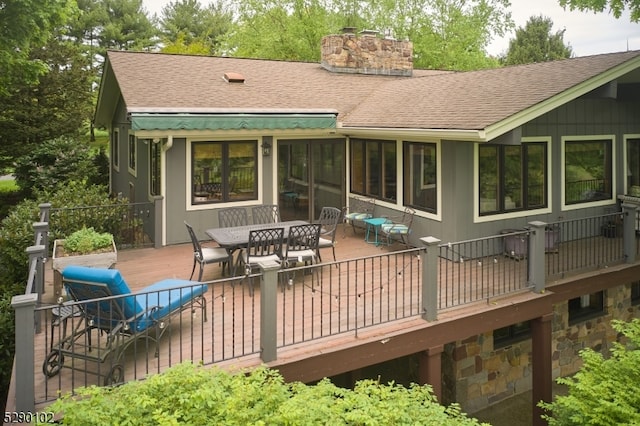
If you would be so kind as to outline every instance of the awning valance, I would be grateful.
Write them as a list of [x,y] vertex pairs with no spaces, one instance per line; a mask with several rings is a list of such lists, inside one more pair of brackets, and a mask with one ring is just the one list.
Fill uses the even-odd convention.
[[170,130],[174,129],[185,130],[251,130],[300,129],[336,129],[336,114],[169,114],[131,113],[132,130]]

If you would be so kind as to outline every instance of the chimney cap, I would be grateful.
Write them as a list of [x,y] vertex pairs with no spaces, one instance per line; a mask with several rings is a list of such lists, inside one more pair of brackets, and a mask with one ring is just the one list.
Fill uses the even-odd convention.
[[224,73],[223,78],[224,80],[230,83],[244,83],[245,79],[243,75],[239,73],[235,72],[228,72]]

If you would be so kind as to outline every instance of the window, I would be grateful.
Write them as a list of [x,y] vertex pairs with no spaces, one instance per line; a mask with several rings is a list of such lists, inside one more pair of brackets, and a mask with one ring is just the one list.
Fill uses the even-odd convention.
[[569,300],[568,304],[569,316],[569,325],[574,324],[578,322],[600,316],[604,314],[604,290],[596,293],[588,294]]
[[162,145],[161,140],[156,139],[146,141],[149,147],[149,159],[150,163],[149,168],[149,184],[150,186],[149,191],[150,195],[155,196],[161,195],[161,149]]
[[626,140],[627,171],[626,170],[627,182],[626,193],[636,197],[640,196],[640,138],[631,138]]
[[257,199],[257,141],[210,141],[208,142],[193,142],[192,147],[192,204],[199,204]]
[[631,304],[634,305],[640,305],[640,281],[636,281],[631,284]]
[[510,326],[504,327],[493,331],[494,349],[505,347],[510,345],[531,338],[531,325],[530,321],[525,321],[514,324]]
[[128,141],[128,167],[130,171],[134,176],[136,172],[137,150],[136,141],[136,137],[130,134]]
[[566,205],[612,199],[612,140],[564,140],[564,188],[565,192],[564,199]]
[[112,154],[112,163],[115,169],[118,170],[119,168],[119,133],[118,129],[113,129],[112,136],[111,144]]
[[503,213],[513,211],[543,208],[547,206],[547,144],[543,142],[527,142],[520,145],[502,145],[492,144],[480,145],[478,150],[479,166],[479,211],[481,215]]
[[405,166],[403,179],[404,201],[406,205],[437,214],[437,145],[434,143],[421,143],[409,142],[404,144],[403,163]]
[[396,180],[396,145],[395,141],[351,139],[351,191],[360,194],[384,200],[389,200],[394,201],[397,197],[396,193],[397,189]]

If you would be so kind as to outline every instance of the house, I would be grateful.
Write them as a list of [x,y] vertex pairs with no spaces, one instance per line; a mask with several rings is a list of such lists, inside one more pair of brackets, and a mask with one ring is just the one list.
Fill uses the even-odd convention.
[[[341,34],[324,38],[322,63],[313,63],[108,51],[94,123],[109,129],[111,137],[111,190],[136,201],[160,198],[161,246],[188,241],[182,222],[187,219],[200,233],[217,224],[217,208],[277,203],[286,218],[312,220],[324,205],[342,207],[354,196],[375,197],[377,215],[391,215],[409,206],[417,210],[410,239],[417,246],[419,237],[433,235],[444,241],[461,241],[524,227],[532,221],[550,222],[594,216],[619,210],[619,202],[640,204],[640,51],[613,53],[542,63],[469,72],[449,72],[411,69],[411,43],[367,35]],[[518,391],[530,369],[523,367],[516,376],[495,386],[500,363],[519,366],[532,348],[530,343],[516,343],[528,326],[515,317],[511,326],[453,342],[442,351],[448,366],[451,397],[470,412]],[[615,305],[606,318],[637,316],[638,284],[631,281],[600,283],[595,272],[584,278],[589,292],[582,295],[579,280],[564,291],[554,308],[554,376],[570,374],[580,367],[576,346],[606,348],[613,337],[599,319],[595,327],[577,323],[575,313],[598,312]],[[491,378],[478,378],[477,360],[495,364]]]

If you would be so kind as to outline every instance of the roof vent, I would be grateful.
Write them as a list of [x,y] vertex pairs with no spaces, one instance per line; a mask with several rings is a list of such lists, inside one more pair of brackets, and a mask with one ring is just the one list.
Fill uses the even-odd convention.
[[224,80],[230,83],[244,83],[245,79],[243,75],[239,73],[233,72],[228,72],[223,75]]

